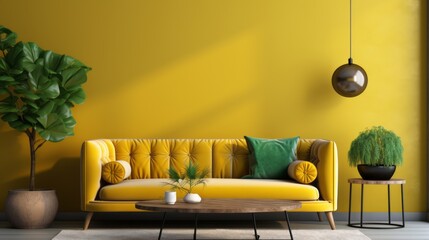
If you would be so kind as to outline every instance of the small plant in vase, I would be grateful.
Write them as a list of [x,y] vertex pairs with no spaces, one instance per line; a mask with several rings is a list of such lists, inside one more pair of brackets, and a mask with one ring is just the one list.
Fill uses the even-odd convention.
[[165,184],[172,186],[172,190],[177,190],[185,192],[186,194],[183,200],[188,203],[196,203],[201,202],[201,198],[198,194],[193,192],[195,186],[202,184],[205,185],[206,183],[206,179],[209,175],[209,169],[200,169],[197,164],[196,164],[189,160],[189,164],[187,164],[181,172],[172,167],[168,170],[168,174],[170,179],[171,180]]
[[358,170],[363,179],[368,180],[389,180],[393,175],[397,166],[403,163],[403,147],[400,138],[395,133],[380,126],[375,126],[360,133],[356,139],[352,142],[348,153],[349,165],[358,167]]

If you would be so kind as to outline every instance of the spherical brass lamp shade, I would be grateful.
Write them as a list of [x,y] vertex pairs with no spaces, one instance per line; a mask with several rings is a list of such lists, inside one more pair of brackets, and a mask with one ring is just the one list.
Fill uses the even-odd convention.
[[368,81],[367,75],[364,69],[358,65],[354,64],[350,62],[341,66],[334,71],[332,78],[332,85],[336,92],[341,95],[345,97],[354,97],[359,95],[366,89]]

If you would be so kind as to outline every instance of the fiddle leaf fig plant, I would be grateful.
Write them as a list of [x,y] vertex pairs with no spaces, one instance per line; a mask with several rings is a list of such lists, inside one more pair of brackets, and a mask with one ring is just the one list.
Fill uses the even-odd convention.
[[381,126],[375,126],[360,133],[356,139],[352,141],[348,154],[349,165],[356,166],[359,164],[365,164],[373,166],[390,166],[403,164],[403,148],[400,137],[396,135],[393,131],[388,130]]
[[83,103],[86,96],[82,86],[87,80],[87,72],[92,70],[79,61],[67,55],[62,55],[40,48],[36,43],[30,42],[26,43],[22,42],[16,43],[17,35],[5,27],[0,25],[0,115],[2,120],[8,123],[10,127],[26,134],[29,140],[30,152],[30,174],[29,191],[35,190],[36,151],[48,141],[53,142],[59,142],[70,136],[74,135],[74,127],[76,122],[72,115],[71,109],[74,105]]

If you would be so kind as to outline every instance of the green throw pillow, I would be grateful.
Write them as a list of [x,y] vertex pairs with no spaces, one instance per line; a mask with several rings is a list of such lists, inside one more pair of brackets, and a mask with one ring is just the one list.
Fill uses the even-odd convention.
[[249,158],[250,174],[243,177],[244,178],[271,179],[283,179],[288,178],[287,171],[289,164],[296,159],[296,150],[299,137],[280,139],[270,139],[256,138],[245,136],[245,138],[249,151]]

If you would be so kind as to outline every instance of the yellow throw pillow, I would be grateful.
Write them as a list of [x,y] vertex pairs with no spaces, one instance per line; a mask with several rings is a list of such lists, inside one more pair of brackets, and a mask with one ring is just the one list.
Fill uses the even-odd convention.
[[316,166],[312,163],[308,161],[298,160],[294,160],[288,167],[288,176],[300,183],[309,184],[313,182],[317,177],[317,170]]
[[118,160],[116,161],[112,161],[103,165],[102,168],[102,176],[103,180],[109,183],[114,184],[122,182],[124,179],[128,178],[131,174],[131,168],[130,164],[126,161],[122,160]]

